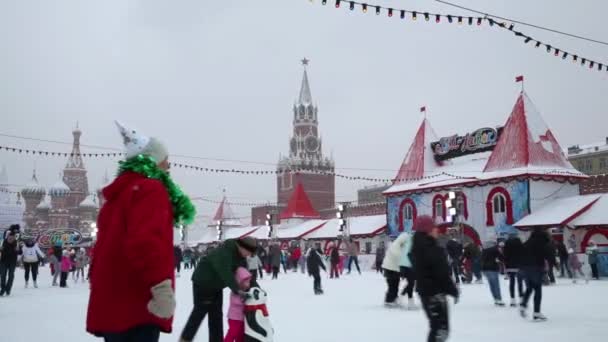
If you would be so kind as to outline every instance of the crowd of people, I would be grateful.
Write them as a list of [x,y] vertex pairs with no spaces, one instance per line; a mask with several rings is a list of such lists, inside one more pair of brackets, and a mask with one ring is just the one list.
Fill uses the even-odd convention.
[[52,286],[67,287],[70,273],[74,282],[85,282],[88,278],[88,273],[85,278],[85,271],[90,261],[91,253],[83,248],[64,246],[60,243],[49,249],[44,253],[35,239],[30,237],[21,237],[20,226],[16,224],[10,227],[5,233],[4,239],[0,248],[0,296],[11,296],[16,269],[22,268],[24,272],[25,288],[29,288],[31,278],[33,288],[38,288],[38,277],[40,268],[46,264],[50,265],[49,269],[53,279]]

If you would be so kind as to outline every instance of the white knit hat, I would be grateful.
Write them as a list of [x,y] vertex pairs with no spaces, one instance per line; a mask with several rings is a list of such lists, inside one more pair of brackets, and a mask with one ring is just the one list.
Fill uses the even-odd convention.
[[151,138],[139,133],[133,129],[129,129],[119,122],[115,121],[116,124],[123,139],[123,143],[126,150],[126,159],[134,157],[140,154],[146,155],[151,157],[158,163],[164,161],[168,156],[168,151],[164,144],[154,137]]

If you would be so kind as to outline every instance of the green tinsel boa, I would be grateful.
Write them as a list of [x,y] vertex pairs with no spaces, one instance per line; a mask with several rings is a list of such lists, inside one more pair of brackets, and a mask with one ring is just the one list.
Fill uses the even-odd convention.
[[164,185],[169,195],[173,210],[173,218],[175,226],[182,224],[186,225],[190,224],[194,221],[196,210],[191,201],[173,181],[168,173],[160,169],[155,161],[151,157],[143,155],[138,155],[127,160],[119,162],[118,176],[123,173],[129,171],[141,174],[149,178],[161,181]]

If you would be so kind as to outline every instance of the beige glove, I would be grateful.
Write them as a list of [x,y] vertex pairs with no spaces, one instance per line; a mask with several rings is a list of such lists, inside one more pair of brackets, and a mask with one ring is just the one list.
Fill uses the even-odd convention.
[[176,306],[175,296],[174,291],[172,288],[172,283],[170,279],[167,279],[156,285],[151,288],[152,298],[149,302],[147,306],[149,312],[156,316],[160,318],[165,319],[171,318],[174,314]]

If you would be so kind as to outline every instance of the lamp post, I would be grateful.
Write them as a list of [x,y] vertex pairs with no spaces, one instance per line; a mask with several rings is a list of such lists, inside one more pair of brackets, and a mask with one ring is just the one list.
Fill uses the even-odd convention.
[[346,216],[349,202],[343,202],[338,205],[336,216],[338,218],[339,222],[339,230],[340,234],[344,239],[350,236],[347,217]]
[[217,235],[217,241],[221,241],[223,236],[223,222],[222,220],[218,220],[216,223]]
[[91,231],[91,233],[90,233],[93,240],[95,241],[97,236],[98,230],[96,222],[92,222],[90,225]]
[[274,227],[273,222],[274,218],[274,214],[270,212],[266,212],[266,219],[265,224],[268,229],[268,233],[267,237],[271,240],[275,240],[277,236],[276,228],[275,230]]
[[464,234],[463,223],[461,218],[461,214],[458,209],[457,197],[457,193],[461,191],[460,189],[451,189],[448,193],[448,199],[445,203],[447,212],[446,221],[449,223],[453,223],[454,227],[458,230],[459,235],[460,243],[464,243]]

